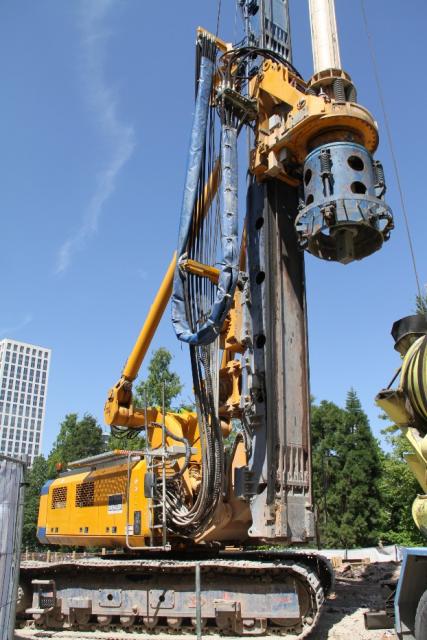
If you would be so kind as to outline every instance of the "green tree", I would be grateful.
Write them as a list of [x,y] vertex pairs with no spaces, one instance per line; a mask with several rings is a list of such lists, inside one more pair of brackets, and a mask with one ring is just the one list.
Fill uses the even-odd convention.
[[417,314],[423,315],[427,315],[427,295],[418,294],[416,297],[416,308],[415,310]]
[[381,519],[381,506],[379,488],[379,481],[381,474],[380,452],[378,444],[372,434],[367,417],[354,390],[349,390],[345,410],[329,402],[322,402],[319,407],[313,407],[312,416],[314,486],[314,494],[319,516],[319,526],[321,541],[325,546],[356,547],[377,543]]
[[55,477],[56,473],[56,464],[61,463],[65,466],[71,461],[102,453],[106,448],[104,442],[102,430],[95,418],[89,414],[84,414],[83,418],[79,420],[78,415],[74,413],[66,414],[64,421],[60,424],[60,431],[55,441],[48,458],[48,469],[49,477]]
[[28,470],[26,480],[27,485],[25,493],[22,546],[34,551],[41,546],[36,536],[40,495],[42,487],[48,478],[48,463],[44,457],[41,455],[34,459],[32,467]]
[[161,408],[163,400],[162,397],[164,387],[165,399],[165,407],[169,412],[172,408],[172,401],[181,393],[183,386],[177,373],[170,370],[170,366],[172,359],[172,354],[166,349],[162,347],[154,352],[148,366],[148,375],[145,381],[136,386],[134,399],[136,404],[141,407],[145,406],[145,402],[150,406],[157,406]]
[[[162,407],[163,386],[165,393],[165,407],[167,411],[173,410],[172,403],[181,392],[183,387],[178,374],[170,370],[170,365],[172,361],[172,355],[166,348],[158,348],[152,355],[148,368],[148,375],[146,379],[141,381],[135,388],[134,395],[134,404],[139,407],[152,406]],[[132,434],[121,436],[111,434],[108,440],[108,449],[120,449],[133,450],[144,449],[145,445],[145,437]],[[190,410],[194,409],[187,404],[182,404],[174,409],[179,412],[182,409]]]
[[380,489],[382,498],[383,518],[381,537],[384,543],[411,546],[421,545],[425,544],[425,540],[415,525],[412,516],[412,503],[421,490],[407,463],[404,459],[404,455],[411,452],[409,444],[404,436],[395,426],[385,428],[382,432],[391,446],[391,452],[382,454],[382,477],[380,483]]
[[311,415],[312,466],[313,470],[313,495],[316,508],[318,529],[322,545],[335,546],[337,541],[333,532],[339,513],[336,502],[336,486],[342,465],[340,452],[343,448],[341,442],[344,436],[344,427],[346,415],[344,410],[331,402],[323,400],[318,406],[312,403]]

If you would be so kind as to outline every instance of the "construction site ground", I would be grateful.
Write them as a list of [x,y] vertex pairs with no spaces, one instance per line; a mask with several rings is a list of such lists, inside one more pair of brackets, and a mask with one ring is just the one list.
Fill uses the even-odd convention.
[[[307,638],[309,640],[390,640],[397,637],[392,630],[366,630],[364,620],[364,613],[374,609],[382,609],[384,605],[383,592],[381,588],[381,582],[399,577],[400,564],[395,562],[361,563],[344,561],[337,566],[335,570],[336,579],[334,592],[328,598],[317,626]],[[126,633],[122,631],[88,632],[52,632],[24,628],[16,631],[16,640],[29,640],[29,638],[52,638],[52,640],[124,640],[132,638],[138,638],[142,639],[144,634],[138,633]],[[184,637],[193,637],[190,633],[177,635],[160,633],[155,635],[156,640],[172,640]],[[220,637],[208,634],[209,639],[213,640]]]

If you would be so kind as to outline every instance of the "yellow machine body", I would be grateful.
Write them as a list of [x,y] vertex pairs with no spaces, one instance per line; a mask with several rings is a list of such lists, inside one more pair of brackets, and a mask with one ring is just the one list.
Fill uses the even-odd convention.
[[149,535],[149,514],[148,501],[144,494],[144,479],[146,472],[146,463],[145,459],[129,460],[129,492],[128,488],[128,460],[124,455],[113,460],[95,467],[64,474],[58,478],[45,484],[41,496],[38,523],[38,532],[40,537],[50,544],[86,546],[127,547],[126,532],[132,545],[145,546],[145,540]]

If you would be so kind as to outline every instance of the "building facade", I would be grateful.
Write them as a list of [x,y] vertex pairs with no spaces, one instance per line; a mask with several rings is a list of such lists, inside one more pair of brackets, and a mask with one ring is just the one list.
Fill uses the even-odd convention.
[[51,350],[38,346],[6,338],[0,341],[0,452],[8,455],[27,454],[31,465],[36,456],[40,454],[41,448],[44,424]]

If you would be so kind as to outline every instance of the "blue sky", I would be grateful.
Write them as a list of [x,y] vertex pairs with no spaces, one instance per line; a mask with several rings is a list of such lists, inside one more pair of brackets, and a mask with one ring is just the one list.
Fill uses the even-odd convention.
[[[195,28],[200,25],[215,31],[217,1],[156,2],[129,0],[40,0],[36,2],[8,0],[0,8],[0,68],[2,91],[0,204],[2,217],[0,257],[3,279],[0,313],[0,337],[11,337],[53,348],[43,449],[48,452],[66,412],[92,413],[101,421],[107,390],[116,381],[175,247],[193,102]],[[325,398],[343,404],[349,387],[355,387],[377,436],[382,425],[372,398],[388,381],[398,363],[389,333],[393,320],[413,312],[416,289],[395,180],[358,1],[336,0],[343,65],[357,85],[360,102],[372,111],[379,123],[382,140],[377,157],[383,160],[388,184],[388,201],[395,213],[396,229],[383,250],[362,262],[346,266],[329,264],[307,255],[311,389],[317,400]],[[400,0],[365,0],[413,233],[421,284],[427,282],[424,152],[427,143],[424,113],[427,89],[424,81],[426,6],[424,0],[413,0],[404,8]],[[290,0],[295,65],[306,78],[312,70],[307,1]],[[175,354],[174,366],[187,384],[185,396],[191,395],[190,371],[186,350],[176,341],[167,313],[151,347],[166,346]],[[241,39],[240,22],[235,21],[234,0],[222,0],[220,35],[226,40]]]

